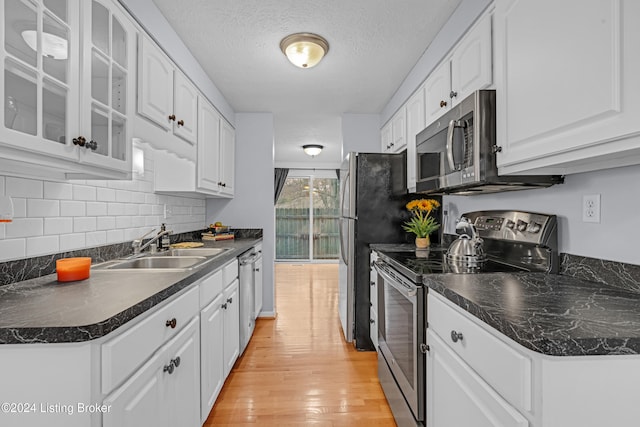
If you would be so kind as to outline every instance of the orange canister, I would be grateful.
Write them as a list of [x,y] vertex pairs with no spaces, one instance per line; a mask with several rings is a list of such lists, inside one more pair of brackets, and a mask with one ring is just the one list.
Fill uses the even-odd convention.
[[56,260],[56,266],[57,280],[60,282],[65,282],[85,280],[90,277],[91,257],[73,257],[71,258],[64,258]]

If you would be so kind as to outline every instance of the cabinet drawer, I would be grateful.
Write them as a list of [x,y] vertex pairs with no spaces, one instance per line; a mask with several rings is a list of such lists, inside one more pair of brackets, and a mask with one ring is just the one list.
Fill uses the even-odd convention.
[[[428,295],[428,323],[431,330],[438,334],[440,338],[490,385],[507,400],[516,406],[527,411],[531,410],[531,360],[514,349],[476,323],[466,316],[470,316],[431,291]],[[462,338],[454,342],[453,333],[462,334]]]
[[208,305],[213,299],[223,291],[223,273],[222,268],[214,273],[205,278],[201,281],[199,286],[200,292],[200,307],[201,309]]
[[237,259],[223,267],[223,286],[226,286],[233,282],[238,276],[238,263]]
[[[107,393],[124,380],[158,348],[169,339],[176,335],[199,310],[199,289],[195,287],[167,304],[121,334],[103,344],[101,349],[102,357],[102,392]],[[170,325],[175,318],[175,327]]]

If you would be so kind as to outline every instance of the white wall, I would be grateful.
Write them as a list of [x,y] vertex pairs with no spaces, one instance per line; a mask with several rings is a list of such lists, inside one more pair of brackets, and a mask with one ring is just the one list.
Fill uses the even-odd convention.
[[235,121],[235,114],[232,108],[219,90],[214,84],[201,66],[159,10],[152,0],[118,0],[148,33],[152,36],[165,52],[183,71],[226,119],[233,125]]
[[[53,254],[59,252],[131,241],[164,222],[171,231],[178,233],[202,229],[205,225],[205,200],[153,194],[154,151],[144,143],[141,147],[145,152],[145,176],[135,178],[131,181],[112,181],[94,180],[58,182],[0,176],[0,195],[11,196],[14,206],[14,222],[0,225],[0,262],[15,259]],[[169,217],[164,218],[164,204],[168,207]]]
[[350,152],[380,152],[381,148],[380,123],[380,116],[376,114],[342,114],[342,160]]
[[[465,212],[486,209],[515,209],[554,214],[559,217],[559,251],[572,254],[640,265],[640,252],[638,244],[640,240],[640,191],[637,186],[640,181],[640,165],[566,176],[564,184],[545,189],[520,191],[476,196],[445,196],[443,206],[450,211],[446,232],[453,233],[455,228],[455,219]],[[601,194],[601,223],[582,222],[582,196],[592,194]]]
[[231,200],[223,200],[211,199],[207,201],[206,208],[207,223],[222,222],[235,228],[263,228],[263,281],[264,290],[263,297],[263,315],[275,315],[274,286],[275,229],[274,188],[274,156],[273,152],[274,132],[273,115],[269,113],[236,113],[235,197]]

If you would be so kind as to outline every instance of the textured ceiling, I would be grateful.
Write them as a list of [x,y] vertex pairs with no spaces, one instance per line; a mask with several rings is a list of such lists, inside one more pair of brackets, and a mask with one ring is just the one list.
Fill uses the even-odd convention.
[[[276,162],[310,162],[310,158],[304,155],[300,147],[306,143],[321,143],[329,148],[311,161],[318,162],[335,162],[340,160],[341,133],[340,118],[342,113],[379,113],[461,0],[180,0],[153,0],[236,112],[274,112]],[[312,32],[324,36],[330,44],[330,51],[319,65],[311,69],[300,69],[290,64],[279,49],[280,39],[294,32]]]

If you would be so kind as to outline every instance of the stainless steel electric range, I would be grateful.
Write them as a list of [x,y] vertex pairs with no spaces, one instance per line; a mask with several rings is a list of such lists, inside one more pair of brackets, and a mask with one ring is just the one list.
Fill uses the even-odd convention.
[[380,256],[374,265],[378,275],[378,374],[386,397],[391,407],[398,426],[423,426],[426,418],[426,377],[425,354],[428,348],[426,340],[426,297],[428,289],[422,285],[423,277],[430,274],[478,274],[492,272],[541,272],[556,273],[558,268],[557,220],[554,215],[515,211],[494,211],[467,212],[463,217],[471,226],[464,229],[474,236],[462,236],[458,239],[472,239],[477,253],[456,256],[448,249],[461,246],[453,244],[448,247],[433,247],[423,250],[417,250],[402,246],[375,249]]

